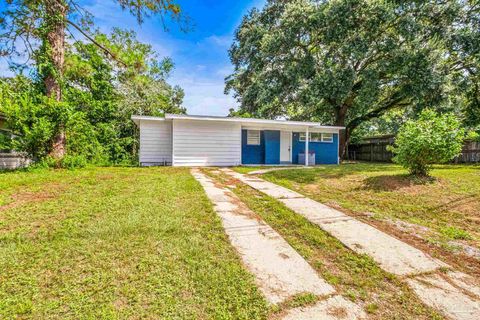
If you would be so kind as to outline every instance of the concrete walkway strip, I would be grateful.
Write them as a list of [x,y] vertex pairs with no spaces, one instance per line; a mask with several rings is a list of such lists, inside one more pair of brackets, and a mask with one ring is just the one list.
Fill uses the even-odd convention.
[[365,223],[359,221],[343,213],[288,189],[269,182],[262,188],[258,187],[263,184],[258,177],[252,182],[252,178],[235,172],[229,169],[223,169],[223,172],[227,173],[248,185],[282,202],[285,206],[316,224],[339,240],[346,246],[356,252],[369,255],[388,272],[401,276],[434,271],[441,267],[448,267],[444,263],[432,258],[421,251]]
[[[323,229],[338,239],[349,248],[356,252],[369,255],[385,270],[391,273],[401,276],[434,271],[440,267],[447,265],[428,256],[421,251],[395,238],[390,236],[367,224],[361,222],[353,218],[347,220],[333,219],[329,218],[328,211],[325,219],[322,215],[317,215],[313,221]],[[289,203],[290,199],[281,200],[289,207]]]
[[288,208],[301,215],[335,237],[353,251],[370,255],[384,270],[393,274],[407,277],[406,281],[424,303],[440,311],[449,318],[461,320],[474,319],[480,319],[480,287],[475,279],[463,273],[455,271],[450,271],[443,273],[438,270],[443,267],[451,270],[450,266],[399,240],[371,226],[341,212],[305,197],[283,197],[290,190],[277,185],[277,190],[269,184],[263,188],[256,188],[263,183],[258,177],[253,182],[252,178],[235,172],[229,169],[222,169],[222,171],[250,186],[279,200]]
[[295,295],[306,292],[321,296],[334,294],[334,288],[320,278],[307,262],[274,230],[259,218],[250,210],[229,190],[216,186],[212,180],[197,170],[192,170],[192,174],[202,185],[209,199],[214,203],[216,211],[222,219],[223,225],[232,244],[238,251],[245,265],[255,277],[258,285],[269,302],[274,304],[282,302]]
[[430,275],[421,275],[407,280],[407,282],[424,303],[436,309],[441,311],[451,319],[466,320],[480,319],[480,296],[474,294],[474,292],[478,292],[478,288],[473,285],[466,285],[456,279],[456,275],[428,274]]

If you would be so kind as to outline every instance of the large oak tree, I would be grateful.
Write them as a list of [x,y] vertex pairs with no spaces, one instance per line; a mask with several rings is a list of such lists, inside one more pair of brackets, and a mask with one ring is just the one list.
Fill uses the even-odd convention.
[[[45,95],[58,101],[62,101],[63,74],[64,70],[66,37],[67,33],[80,33],[99,47],[114,60],[124,64],[117,56],[106,47],[99,43],[91,36],[90,29],[93,25],[93,17],[75,0],[7,0],[7,9],[0,13],[0,55],[6,56],[19,55],[27,55],[29,59],[34,59],[38,77],[43,82]],[[180,8],[174,0],[141,0],[137,1],[121,0],[112,0],[135,16],[140,24],[150,15],[169,16],[176,21],[180,19]],[[65,131],[60,129],[53,142],[51,155],[58,158],[64,157],[66,144]]]
[[450,81],[454,65],[461,71],[464,51],[457,40],[455,48],[461,51],[453,63],[450,49],[454,46],[453,36],[464,18],[473,14],[469,11],[477,6],[476,1],[398,1],[342,0],[329,1],[301,0],[280,1],[270,0],[262,10],[252,10],[243,20],[235,35],[235,40],[230,51],[231,60],[235,67],[233,74],[226,79],[226,92],[232,91],[241,104],[241,110],[257,116],[315,120],[346,127],[341,143],[341,153],[353,130],[366,121],[379,117],[390,109],[410,107],[419,108],[438,104],[444,97],[446,83]]

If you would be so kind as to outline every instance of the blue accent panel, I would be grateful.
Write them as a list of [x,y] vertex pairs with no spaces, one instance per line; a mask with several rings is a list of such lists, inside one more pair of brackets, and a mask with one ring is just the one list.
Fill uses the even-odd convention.
[[263,131],[260,132],[260,145],[247,145],[247,130],[243,129],[242,132],[242,164],[265,164],[265,140]]
[[[337,164],[338,158],[338,134],[333,134],[333,142],[309,142],[309,152],[315,152],[315,164]],[[305,152],[305,142],[299,140],[299,132],[293,132],[292,160],[293,164],[299,164],[298,159],[298,155]]]
[[269,130],[265,130],[264,132],[265,142],[265,164],[280,164],[280,131]]

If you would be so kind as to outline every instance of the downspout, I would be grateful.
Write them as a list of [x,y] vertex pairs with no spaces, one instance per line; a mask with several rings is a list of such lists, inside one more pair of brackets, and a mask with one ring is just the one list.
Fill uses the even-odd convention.
[[[340,130],[338,130],[337,135],[337,165],[341,164],[340,163]],[[348,145],[346,145],[347,147],[347,158],[348,156]]]
[[174,154],[175,148],[174,130],[174,125],[175,121],[173,118],[171,121],[171,138],[172,148],[171,157],[172,155],[171,163],[172,167],[175,166],[175,152]]
[[309,153],[309,127],[306,127],[306,135],[305,142],[306,140],[305,149],[305,166],[307,166],[309,165],[308,161]]

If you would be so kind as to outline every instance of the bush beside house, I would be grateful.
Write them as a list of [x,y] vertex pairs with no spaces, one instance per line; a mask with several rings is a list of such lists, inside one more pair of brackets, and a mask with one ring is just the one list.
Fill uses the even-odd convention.
[[9,149],[10,140],[11,140],[9,131],[6,128],[5,123],[5,119],[4,115],[0,114],[0,152],[5,152],[9,150],[10,148]]
[[452,114],[438,114],[432,110],[427,109],[422,112],[417,120],[409,120],[401,127],[395,141],[395,145],[387,148],[395,154],[392,160],[397,163],[408,169],[412,175],[419,176],[427,176],[433,164],[446,163],[452,160],[461,153],[462,148],[465,137],[465,131],[461,126],[460,121]]

